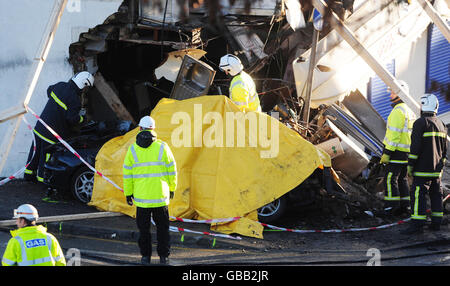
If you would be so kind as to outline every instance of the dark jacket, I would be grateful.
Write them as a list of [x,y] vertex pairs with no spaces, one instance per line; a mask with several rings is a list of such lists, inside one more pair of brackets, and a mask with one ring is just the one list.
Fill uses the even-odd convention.
[[421,117],[414,122],[411,138],[411,145],[408,164],[413,167],[413,175],[420,177],[440,177],[442,169],[443,169],[447,152],[447,128],[441,120],[437,118],[435,114],[429,113],[424,113]]
[[[47,92],[48,100],[40,116],[42,120],[64,139],[73,133],[72,128],[77,126],[84,120],[79,114],[81,107],[81,101],[80,99],[81,91],[71,79],[69,82],[60,82],[54,85],[48,87]],[[47,129],[42,123],[38,121],[35,127],[35,134],[37,131],[39,137],[44,137],[57,143],[57,139]]]

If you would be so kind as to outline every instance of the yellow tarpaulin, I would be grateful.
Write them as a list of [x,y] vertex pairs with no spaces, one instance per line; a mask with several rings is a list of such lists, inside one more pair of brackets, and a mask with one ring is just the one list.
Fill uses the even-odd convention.
[[[194,219],[211,219],[237,217],[243,218],[231,223],[213,226],[213,230],[225,233],[236,233],[247,236],[262,238],[262,227],[257,221],[257,209],[280,197],[301,183],[320,165],[331,166],[331,161],[329,155],[305,140],[294,131],[282,124],[278,119],[263,113],[254,112],[242,113],[226,96],[204,96],[180,101],[163,98],[150,114],[156,120],[156,132],[158,137],[169,145],[174,155],[177,165],[178,183],[175,195],[169,206],[169,215],[176,217]],[[134,143],[138,128],[111,140],[102,147],[97,156],[95,168],[119,185],[123,187],[122,174],[123,161],[130,144]],[[104,211],[120,212],[135,217],[135,207],[128,206],[122,192],[100,177],[95,175],[93,194],[90,204]]]

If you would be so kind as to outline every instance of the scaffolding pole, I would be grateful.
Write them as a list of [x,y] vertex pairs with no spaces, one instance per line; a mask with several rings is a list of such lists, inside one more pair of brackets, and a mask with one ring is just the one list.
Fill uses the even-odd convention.
[[9,109],[0,113],[0,123],[13,118],[13,123],[8,126],[7,130],[3,135],[3,140],[0,146],[0,150],[2,150],[0,165],[0,173],[2,172],[4,167],[22,119],[22,118],[26,112],[26,108],[31,98],[37,83],[40,74],[53,42],[59,23],[68,0],[55,0],[53,8],[48,23],[44,32],[38,52],[33,60],[33,65],[30,78],[26,84],[26,93],[18,106]]

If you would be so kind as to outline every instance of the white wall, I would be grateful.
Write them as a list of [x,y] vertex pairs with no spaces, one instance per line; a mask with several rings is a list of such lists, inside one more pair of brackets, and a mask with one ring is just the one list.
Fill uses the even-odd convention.
[[[37,52],[53,6],[54,0],[15,0],[13,1],[0,1],[0,53],[0,112],[12,106],[16,106],[24,96],[26,82],[30,77],[32,62]],[[48,86],[60,81],[67,81],[72,75],[72,68],[68,61],[70,43],[78,41],[79,34],[102,23],[110,15],[116,12],[123,0],[69,0],[60,22],[53,44],[43,68],[29,105],[35,112],[40,113],[47,100],[46,90]],[[10,175],[25,165],[32,140],[32,135],[23,122],[19,129],[10,152],[5,166],[0,174],[1,177]],[[0,146],[5,138],[7,127],[14,121],[12,120],[0,124]],[[24,115],[34,128],[36,121],[30,114]]]

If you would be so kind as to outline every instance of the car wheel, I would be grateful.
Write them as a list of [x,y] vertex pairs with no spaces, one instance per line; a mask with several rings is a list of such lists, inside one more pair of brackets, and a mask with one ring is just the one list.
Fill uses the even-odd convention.
[[287,200],[285,197],[281,197],[266,205],[262,207],[257,210],[258,214],[259,221],[265,223],[271,223],[281,218],[282,216],[285,212],[287,208]]
[[72,193],[76,199],[83,203],[87,204],[91,199],[93,190],[94,182],[94,172],[86,167],[82,167],[74,173],[71,183],[71,189]]

